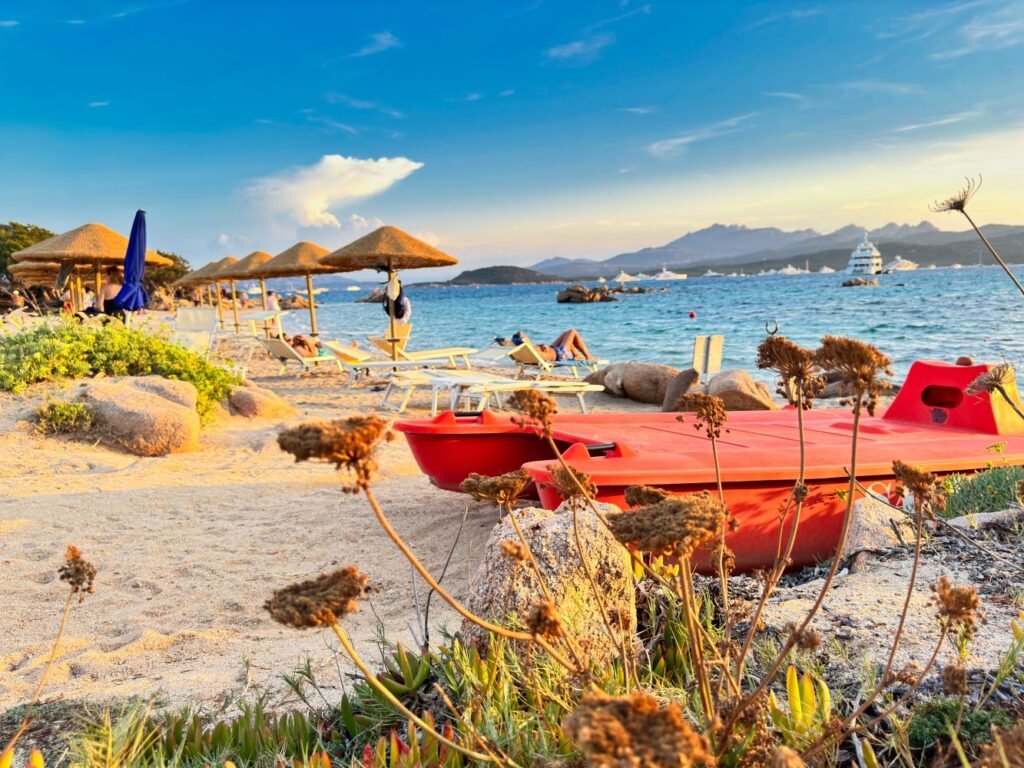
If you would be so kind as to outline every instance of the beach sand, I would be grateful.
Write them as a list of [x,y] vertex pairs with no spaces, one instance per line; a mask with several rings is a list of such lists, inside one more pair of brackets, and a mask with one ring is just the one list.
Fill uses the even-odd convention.
[[[333,466],[296,462],[277,448],[276,436],[284,422],[228,417],[204,431],[200,451],[159,458],[139,458],[94,445],[39,436],[27,418],[53,386],[18,397],[0,396],[0,572],[3,631],[0,641],[0,709],[24,702],[31,694],[56,632],[66,590],[56,576],[66,545],[73,542],[99,568],[95,594],[73,606],[65,637],[43,698],[159,697],[162,703],[202,702],[213,706],[240,692],[266,691],[277,704],[288,699],[283,677],[309,658],[328,695],[342,693],[338,669],[351,670],[346,658],[336,656],[336,640],[328,631],[287,629],[273,622],[261,605],[274,589],[352,563],[371,576],[372,596],[346,624],[367,660],[379,659],[375,641],[379,624],[390,640],[416,645],[410,627],[417,626],[410,566],[378,525],[363,495],[344,494]],[[380,451],[381,474],[375,490],[395,527],[435,576],[440,573],[466,517],[444,584],[462,596],[497,514],[493,508],[431,486],[416,465],[403,439],[398,438]],[[276,365],[259,360],[251,366],[250,380],[279,392],[302,413],[288,424],[311,418],[338,418],[354,412],[379,411],[381,393],[368,386],[346,388],[337,374],[316,372],[301,377],[276,375]],[[439,626],[459,626],[454,613],[435,596],[429,608],[434,641]],[[588,395],[588,403],[600,410],[644,407],[603,395]],[[425,415],[423,398],[406,415]],[[576,412],[575,398],[561,403],[565,412]],[[421,581],[417,591],[421,606],[427,594]]]

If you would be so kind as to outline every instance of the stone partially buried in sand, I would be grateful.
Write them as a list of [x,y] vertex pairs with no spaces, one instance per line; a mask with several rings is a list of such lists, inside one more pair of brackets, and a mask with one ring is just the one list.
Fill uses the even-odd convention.
[[586,377],[585,382],[603,385],[609,394],[630,399],[639,402],[660,405],[664,402],[669,383],[679,374],[678,370],[665,365],[636,362],[614,363]]
[[776,410],[778,407],[772,398],[771,393],[765,385],[752,379],[745,371],[738,369],[723,371],[715,375],[708,384],[707,393],[722,400],[727,411],[760,410]]
[[[553,598],[566,631],[596,663],[604,663],[618,656],[621,642],[631,648],[636,619],[634,588],[629,555],[588,507],[577,513],[582,546],[587,553],[606,608],[614,614],[617,637],[613,645],[601,617],[601,612],[577,550],[572,514],[564,503],[556,512],[533,507],[513,510]],[[512,620],[522,622],[533,605],[545,597],[531,564],[502,554],[502,542],[520,542],[515,530],[507,517],[492,530],[470,589],[468,608],[478,615],[502,623]],[[462,632],[472,641],[482,641],[487,633],[465,621]],[[605,512],[618,511],[613,505],[601,504]]]
[[199,417],[194,405],[190,406],[182,402],[196,402],[196,389],[190,384],[153,377],[97,379],[84,384],[78,398],[93,415],[93,428],[96,433],[136,455],[150,457],[191,450],[197,447],[200,429]]
[[295,409],[285,400],[270,390],[248,383],[235,389],[227,399],[232,413],[248,418],[283,418],[292,416],[296,413]]

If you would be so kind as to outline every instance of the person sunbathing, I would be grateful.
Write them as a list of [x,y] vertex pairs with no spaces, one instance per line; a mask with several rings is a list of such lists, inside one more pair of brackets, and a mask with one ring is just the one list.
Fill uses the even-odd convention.
[[297,335],[289,337],[287,334],[282,334],[283,340],[295,349],[302,356],[308,358],[319,357],[322,344],[318,341],[312,341],[301,335]]
[[[593,358],[580,334],[574,327],[559,335],[550,345],[540,344],[532,344],[543,359],[550,362],[558,362],[571,359],[579,359],[592,360]],[[509,356],[518,362],[529,364],[536,363],[530,351],[524,348],[514,352]],[[527,343],[532,343],[524,332],[520,331],[512,336],[512,342],[518,346]]]

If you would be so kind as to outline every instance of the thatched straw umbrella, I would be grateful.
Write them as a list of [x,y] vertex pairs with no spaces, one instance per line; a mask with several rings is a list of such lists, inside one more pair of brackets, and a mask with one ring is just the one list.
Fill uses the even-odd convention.
[[[450,266],[458,263],[455,258],[394,227],[384,226],[324,257],[323,263],[334,267],[341,271],[354,271],[362,269],[372,269],[388,273],[388,296],[394,301],[397,297],[397,279],[396,274],[399,269],[411,269]],[[395,335],[395,322],[393,303],[389,303],[389,329],[393,360],[397,359],[397,339]]]
[[250,280],[258,277],[263,295],[263,310],[268,310],[267,304],[265,278],[256,276],[252,272],[273,259],[272,255],[266,252],[256,250],[230,267],[223,270],[219,273],[222,279],[237,280]]
[[[13,254],[13,259],[18,262],[36,262],[85,265],[93,267],[96,296],[100,296],[101,282],[101,266],[123,266],[129,239],[101,224],[90,223],[40,242]],[[153,266],[171,266],[173,262],[151,250],[146,250],[146,264]]]
[[312,283],[312,275],[338,272],[346,270],[324,264],[321,260],[330,251],[312,242],[301,241],[259,266],[249,270],[249,278],[275,278],[304,276],[306,280],[311,326],[311,336],[317,336],[318,332]]
[[210,263],[184,276],[173,283],[171,287],[193,287],[214,286],[216,293],[216,305],[219,324],[223,329],[224,317],[219,283],[221,279],[219,273],[221,269],[225,269],[239,262],[238,257],[228,256],[218,261]]

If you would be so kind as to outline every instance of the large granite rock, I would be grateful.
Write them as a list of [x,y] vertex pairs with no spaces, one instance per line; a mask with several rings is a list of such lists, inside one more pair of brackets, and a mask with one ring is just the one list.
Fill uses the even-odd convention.
[[844,561],[862,552],[866,552],[878,554],[899,546],[912,543],[915,539],[915,524],[913,518],[870,496],[866,496],[855,501],[851,515],[850,528],[844,548],[840,556]]
[[131,453],[141,456],[160,456],[194,449],[198,444],[200,421],[195,406],[197,392],[191,384],[154,377],[94,379],[83,386],[78,398],[93,415],[93,430],[104,439],[120,446]]
[[635,362],[614,363],[586,377],[586,382],[603,385],[608,393],[618,397],[622,397],[645,403],[660,405],[664,402],[668,385],[680,372],[676,369],[665,365]]
[[[513,510],[551,594],[566,632],[596,663],[604,663],[618,656],[623,643],[632,649],[636,620],[635,594],[628,552],[611,535],[588,506],[577,513],[581,541],[598,584],[605,607],[614,617],[614,643],[602,621],[599,606],[581,560],[574,533],[572,512],[564,504],[555,511],[533,508]],[[468,608],[478,615],[498,623],[523,622],[531,607],[545,596],[529,560],[523,561],[502,554],[502,542],[520,542],[512,523],[506,518],[495,526],[487,542],[481,564],[472,580]],[[462,632],[470,642],[486,642],[486,634],[470,622],[464,622]],[[619,511],[612,505],[601,505],[606,512]]]
[[668,412],[675,411],[679,398],[683,395],[691,391],[699,381],[699,375],[696,370],[691,368],[680,372],[668,382],[662,404],[662,412]]
[[227,400],[232,413],[248,418],[285,418],[293,415],[297,412],[289,403],[272,391],[247,382],[233,391]]
[[606,287],[590,288],[578,284],[572,285],[558,292],[555,300],[559,303],[576,303],[609,302],[617,300]]
[[746,410],[774,410],[778,408],[766,386],[762,383],[754,381],[744,370],[726,370],[717,374],[711,379],[707,387],[707,393],[720,398],[723,402],[727,411]]

